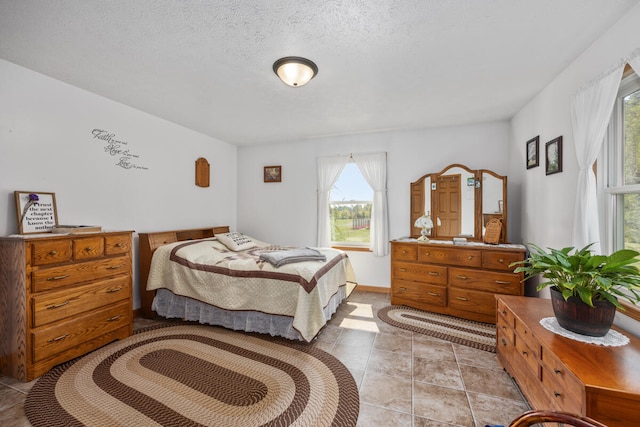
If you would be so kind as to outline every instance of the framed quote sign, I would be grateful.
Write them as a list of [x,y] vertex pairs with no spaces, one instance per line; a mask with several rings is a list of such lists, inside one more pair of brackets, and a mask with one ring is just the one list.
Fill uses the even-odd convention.
[[55,197],[55,193],[30,191],[14,191],[15,198],[16,210],[20,234],[46,233],[51,232],[52,228],[58,224],[57,219],[57,211]]

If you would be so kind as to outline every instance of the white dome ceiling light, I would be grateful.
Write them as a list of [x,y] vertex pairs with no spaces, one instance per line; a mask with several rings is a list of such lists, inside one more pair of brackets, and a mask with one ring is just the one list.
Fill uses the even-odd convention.
[[305,58],[299,57],[291,56],[278,59],[273,65],[273,70],[286,85],[293,87],[302,87],[318,74],[318,68],[315,63]]

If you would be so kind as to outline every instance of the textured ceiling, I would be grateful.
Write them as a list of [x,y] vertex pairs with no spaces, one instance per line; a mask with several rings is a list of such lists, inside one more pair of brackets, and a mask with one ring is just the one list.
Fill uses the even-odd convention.
[[[230,143],[241,145],[288,141],[331,135],[463,124],[509,118],[640,0],[277,0],[265,1],[217,0],[204,1],[188,0],[0,0],[0,58]],[[285,86],[271,70],[274,60],[287,55],[306,56],[319,66],[319,75],[306,86],[296,89]]]

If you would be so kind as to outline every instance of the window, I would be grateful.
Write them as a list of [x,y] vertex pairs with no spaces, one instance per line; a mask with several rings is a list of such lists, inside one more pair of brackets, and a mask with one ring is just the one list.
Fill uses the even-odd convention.
[[624,75],[618,94],[609,126],[605,151],[607,158],[603,164],[607,164],[606,178],[605,223],[606,245],[610,251],[626,248],[640,251],[640,77],[631,71]]
[[331,240],[332,245],[370,246],[370,229],[373,195],[373,191],[367,182],[355,162],[348,162],[331,189],[329,199],[329,205]]

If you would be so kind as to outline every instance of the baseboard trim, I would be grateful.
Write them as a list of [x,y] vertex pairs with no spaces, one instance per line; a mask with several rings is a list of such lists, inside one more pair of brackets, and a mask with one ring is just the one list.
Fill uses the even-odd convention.
[[388,294],[390,292],[390,288],[374,286],[357,285],[356,290],[369,292],[380,293]]

